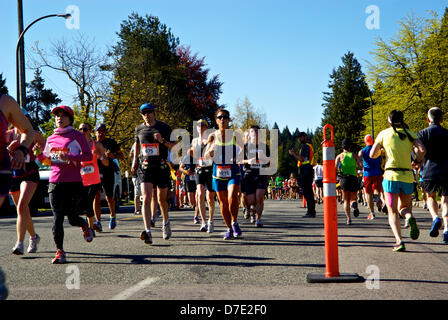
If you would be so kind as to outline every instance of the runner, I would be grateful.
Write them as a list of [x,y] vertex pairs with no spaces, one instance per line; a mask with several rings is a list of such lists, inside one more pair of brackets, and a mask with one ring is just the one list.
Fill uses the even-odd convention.
[[[140,182],[137,173],[135,172],[136,173],[132,173],[132,180],[134,188],[134,214],[137,215],[141,215],[141,201],[140,203],[141,191]],[[131,168],[133,163],[135,148],[135,142],[131,148],[131,150],[129,156],[131,163]]]
[[342,146],[343,152],[337,156],[335,160],[336,170],[338,169],[340,164],[341,183],[344,211],[347,219],[346,224],[351,226],[352,222],[350,214],[351,208],[353,208],[353,215],[358,218],[359,212],[357,200],[357,194],[359,189],[359,185],[357,175],[357,167],[361,167],[362,165],[361,161],[356,153],[351,153],[351,142],[347,139],[342,140]]
[[275,180],[276,195],[276,199],[278,200],[282,200],[283,196],[283,183],[284,179],[282,176],[278,175]]
[[290,179],[288,179],[289,195],[289,200],[296,200],[296,193],[297,185],[297,181],[295,178],[294,173],[291,173],[290,175]]
[[289,154],[293,156],[297,160],[297,164],[299,175],[299,183],[301,187],[304,197],[306,201],[307,211],[303,218],[315,218],[316,216],[314,194],[312,187],[313,182],[314,172],[313,168],[316,164],[314,150],[312,144],[307,141],[307,134],[304,132],[300,132],[298,135],[298,139],[300,144],[300,148],[298,154],[292,149],[289,150]]
[[99,160],[105,167],[109,166],[109,159],[105,156],[106,152],[104,146],[100,143],[95,143],[95,140],[91,137],[92,127],[89,123],[84,122],[79,125],[79,131],[83,134],[87,141],[92,154],[92,161],[81,162],[81,173],[83,185],[84,186],[83,191],[84,207],[90,228],[95,231],[102,232],[100,222],[95,220],[95,214],[94,207],[95,209],[94,198],[101,194],[102,187],[98,163]]
[[266,167],[269,163],[270,159],[269,160],[270,152],[268,146],[264,143],[259,141],[259,137],[258,132],[261,128],[257,125],[252,125],[249,130],[249,137],[248,142],[244,145],[243,176],[244,174],[245,194],[250,206],[255,208],[256,219],[255,220],[255,226],[258,228],[264,227],[261,218],[264,207],[264,198],[267,186],[267,176],[260,174],[260,168]]
[[[193,139],[192,142],[193,158],[198,159],[198,164],[196,167],[196,181],[197,187],[196,196],[197,204],[202,221],[200,231],[206,231],[209,233],[214,233],[214,223],[215,197],[216,193],[213,189],[212,185],[213,181],[212,170],[213,172],[213,161],[209,160],[208,161],[203,158],[203,154],[207,146],[208,135],[205,134],[208,127],[208,123],[202,119],[198,121],[197,128],[199,135],[199,137]],[[207,222],[206,218],[206,210],[205,199],[207,199],[209,214],[209,218]]]
[[[25,158],[27,155],[30,147],[35,138],[35,132],[29,120],[25,116],[15,100],[8,95],[0,93],[0,207],[8,196],[12,183],[12,174],[11,169],[20,169],[24,167],[25,163]],[[8,153],[7,146],[8,146],[7,137],[8,123],[11,123],[14,127],[18,128],[21,133],[20,144],[15,150]]]
[[[402,240],[399,214],[407,219],[410,227],[410,237],[414,240],[418,239],[419,235],[419,230],[411,210],[412,206],[411,202],[411,198],[413,190],[413,179],[412,165],[416,166],[421,163],[426,152],[425,148],[415,133],[408,129],[404,122],[403,112],[394,110],[388,115],[389,128],[381,131],[376,140],[370,152],[370,157],[374,159],[380,156],[381,152],[381,147],[384,148],[386,156],[385,172],[382,185],[384,190],[388,212],[389,223],[396,240],[396,243],[393,249],[394,252],[405,251],[405,245]],[[411,165],[411,151],[413,148],[416,158]],[[397,205],[400,198],[400,206]]]
[[[115,229],[116,225],[116,212],[114,195],[115,177],[115,172],[117,169],[116,164],[112,161],[115,159],[123,160],[123,154],[121,151],[119,146],[115,140],[110,138],[106,138],[107,131],[105,124],[102,123],[97,125],[95,129],[96,143],[101,143],[106,150],[105,155],[108,159],[109,166],[105,166],[101,160],[98,163],[102,186],[104,190],[110,213],[109,229]],[[98,224],[97,224],[101,229],[101,209],[100,200],[101,202],[100,194],[97,194],[95,198],[95,213]]]
[[180,170],[185,177],[184,181],[188,199],[188,201],[193,208],[194,212],[194,217],[193,221],[195,225],[200,223],[199,214],[199,210],[196,203],[196,192],[197,188],[195,175],[196,165],[193,158],[192,153],[193,155],[193,151],[190,147],[189,154],[185,156],[181,161],[180,166]]
[[91,242],[93,238],[93,234],[86,221],[79,216],[82,212],[82,193],[83,189],[81,173],[80,174],[81,162],[92,160],[92,154],[86,139],[83,134],[73,129],[74,115],[73,110],[67,106],[60,106],[53,108],[52,112],[55,116],[55,122],[57,127],[52,135],[47,140],[43,153],[39,159],[49,158],[51,161],[51,173],[49,181],[49,191],[50,202],[54,216],[53,231],[53,235],[57,250],[56,256],[52,261],[53,264],[59,264],[66,263],[66,256],[63,249],[64,233],[63,222],[64,224],[64,216],[68,217],[69,223],[73,226],[81,227],[84,237],[87,242]]
[[141,189],[143,197],[142,212],[145,230],[141,233],[140,238],[147,244],[152,244],[151,225],[151,207],[153,195],[153,189],[157,189],[157,197],[163,218],[162,235],[164,240],[168,240],[172,234],[168,213],[168,204],[167,200],[168,194],[168,189],[171,183],[170,169],[167,163],[168,151],[176,144],[169,141],[172,130],[166,123],[156,120],[155,109],[154,105],[150,103],[145,103],[140,108],[140,112],[144,122],[135,128],[135,153],[132,167],[132,171],[138,173],[141,183]]
[[[40,237],[35,231],[31,215],[29,204],[37,188],[40,179],[39,172],[39,168],[36,163],[33,148],[41,150],[46,143],[39,131],[35,130],[35,138],[25,159],[25,165],[24,169],[17,170],[13,170],[13,175],[12,186],[10,192],[12,198],[17,209],[17,241],[11,252],[17,255],[23,255],[24,251],[24,240],[27,230],[30,235],[30,239],[28,249],[28,253],[33,253],[37,252],[37,246],[40,241]],[[10,145],[9,143],[8,149],[12,151],[16,149],[20,144],[21,134],[17,128],[14,128],[8,131]],[[23,112],[31,122],[28,113],[22,109]]]
[[316,186],[317,192],[316,190],[317,196],[317,203],[319,204],[323,203],[323,166],[321,165],[319,160],[317,160],[316,163],[317,163],[315,167],[314,168],[314,182]]
[[220,107],[215,114],[215,119],[218,125],[218,129],[208,137],[205,159],[213,159],[213,189],[217,192],[221,213],[227,228],[227,230],[224,236],[224,240],[228,240],[241,237],[242,233],[238,223],[238,216],[239,202],[238,195],[240,188],[241,175],[239,165],[237,161],[243,149],[237,145],[238,141],[235,131],[232,135],[226,134],[226,130],[230,129],[229,125],[230,119],[230,113],[226,110]]
[[381,157],[374,159],[370,158],[370,151],[373,145],[373,139],[371,135],[365,135],[364,141],[366,145],[363,149],[359,151],[358,156],[362,159],[363,163],[363,178],[364,188],[367,204],[369,208],[369,214],[367,218],[369,220],[373,220],[375,217],[374,202],[376,203],[379,213],[382,208],[382,203],[381,199],[383,175],[381,168]]
[[[443,113],[441,109],[437,108],[431,108],[428,112],[427,119],[429,126],[418,133],[418,137],[421,141],[427,151],[424,160],[424,167],[422,177],[422,188],[426,194],[427,198],[426,203],[433,220],[432,226],[429,235],[432,237],[437,237],[443,221],[444,227],[443,238],[442,242],[448,245],[448,154],[447,150],[444,146],[448,140],[448,130],[440,126],[443,119]],[[436,197],[438,192],[441,197],[442,219],[438,215],[439,206]]]

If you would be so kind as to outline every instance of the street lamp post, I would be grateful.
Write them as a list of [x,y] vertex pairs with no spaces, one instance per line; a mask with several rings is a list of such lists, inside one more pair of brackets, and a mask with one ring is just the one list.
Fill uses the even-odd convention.
[[[23,107],[25,102],[26,95],[25,88],[25,82],[24,65],[25,63],[23,54],[19,59],[19,47],[23,53],[24,51],[22,40],[24,35],[29,28],[36,23],[41,20],[52,17],[62,17],[66,19],[72,16],[68,13],[66,14],[52,14],[41,17],[35,20],[26,27],[22,32],[19,37],[16,48],[16,80],[17,100],[20,106]],[[19,61],[20,59],[20,64],[23,74],[21,74],[19,66]]]
[[374,134],[374,130],[373,113],[373,105],[371,93],[370,89],[367,91],[369,92],[370,104],[371,117],[371,121],[372,139],[375,139]]

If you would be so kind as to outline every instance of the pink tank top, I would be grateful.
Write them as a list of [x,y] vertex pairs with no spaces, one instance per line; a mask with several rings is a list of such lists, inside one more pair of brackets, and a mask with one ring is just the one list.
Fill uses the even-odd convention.
[[95,151],[95,142],[92,138],[92,148],[91,148],[93,159],[90,161],[85,162],[81,162],[81,168],[80,172],[82,177],[83,184],[84,186],[88,186],[97,184],[101,183],[100,175],[98,167],[97,158],[97,156],[94,151]]

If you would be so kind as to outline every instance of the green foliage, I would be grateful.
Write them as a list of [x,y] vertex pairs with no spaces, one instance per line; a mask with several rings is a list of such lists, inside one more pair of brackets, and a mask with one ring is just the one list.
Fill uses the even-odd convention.
[[0,73],[0,93],[4,94],[8,94],[8,88],[6,86],[6,79],[3,78],[3,73]]
[[367,126],[361,120],[369,108],[369,104],[367,99],[369,96],[369,91],[364,74],[361,69],[361,66],[355,57],[353,53],[349,52],[342,57],[342,65],[332,71],[330,77],[329,86],[330,92],[324,92],[323,105],[324,109],[322,123],[322,127],[326,124],[331,124],[334,128],[334,137],[336,150],[341,150],[341,144],[343,139],[347,138],[356,144],[361,145],[362,141],[361,135]]
[[59,99],[57,94],[50,89],[45,89],[45,82],[41,75],[41,69],[36,69],[34,74],[34,78],[31,82],[26,84],[27,92],[24,109],[28,112],[35,127],[39,127],[45,124],[52,118],[51,109],[62,101]]
[[[376,49],[372,52],[375,63],[369,65],[369,81],[374,84],[374,120],[375,134],[388,127],[387,118],[388,114],[394,109],[404,111],[405,121],[414,132],[420,130],[427,126],[426,117],[428,110],[433,107],[440,107],[444,112],[448,112],[448,7],[442,19],[438,18],[436,13],[432,12],[428,18],[420,18],[413,15],[409,15],[400,21],[398,33],[393,39],[386,41],[380,38],[376,43]],[[370,122],[370,117],[364,116],[364,123]]]

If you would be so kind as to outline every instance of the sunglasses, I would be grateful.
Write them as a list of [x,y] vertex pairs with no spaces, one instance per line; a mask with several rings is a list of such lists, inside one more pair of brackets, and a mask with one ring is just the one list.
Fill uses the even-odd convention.
[[229,119],[229,117],[225,115],[221,115],[223,116],[218,116],[217,119],[221,120],[225,119],[225,120]]
[[77,129],[80,131],[86,132],[90,130],[89,128],[85,127]]
[[145,110],[141,112],[143,115],[150,114],[154,112],[153,110]]

